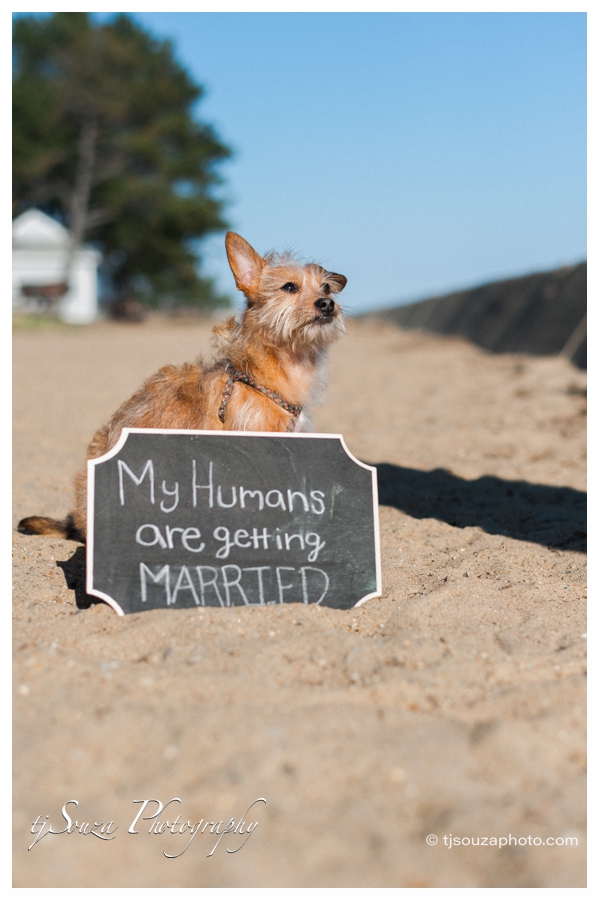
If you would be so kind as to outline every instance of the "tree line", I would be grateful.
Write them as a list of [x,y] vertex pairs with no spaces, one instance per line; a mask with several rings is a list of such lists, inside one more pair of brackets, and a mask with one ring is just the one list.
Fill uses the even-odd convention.
[[13,217],[34,206],[59,220],[71,230],[71,256],[84,241],[93,241],[101,248],[117,299],[135,294],[146,305],[186,305],[209,306],[223,302],[210,279],[201,276],[196,242],[227,225],[216,189],[221,182],[219,166],[231,153],[210,125],[197,120],[193,110],[204,91],[177,62],[170,42],[156,40],[122,13],[105,24],[96,24],[87,12],[62,12],[43,17],[29,16],[16,19],[13,32]]

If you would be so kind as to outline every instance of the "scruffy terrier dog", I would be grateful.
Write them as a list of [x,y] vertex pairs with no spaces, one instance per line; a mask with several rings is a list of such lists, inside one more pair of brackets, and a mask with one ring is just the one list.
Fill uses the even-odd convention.
[[[232,316],[213,330],[218,355],[213,365],[205,366],[201,363],[165,366],[148,379],[140,389],[116,411],[111,420],[96,433],[88,447],[87,459],[100,457],[114,446],[124,428],[269,431],[276,432],[310,431],[311,425],[305,406],[316,399],[323,386],[327,349],[344,331],[342,309],[333,297],[346,286],[346,278],[312,263],[302,265],[289,255],[268,254],[261,258],[240,235],[230,232],[226,235],[226,250],[237,288],[245,294],[247,305],[240,324]],[[75,509],[63,521],[37,516],[25,518],[18,524],[19,531],[86,540],[86,472],[82,471],[75,477]]]

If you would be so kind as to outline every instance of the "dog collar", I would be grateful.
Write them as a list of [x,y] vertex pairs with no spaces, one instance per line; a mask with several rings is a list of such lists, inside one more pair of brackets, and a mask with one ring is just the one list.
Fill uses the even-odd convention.
[[277,392],[261,385],[255,381],[247,374],[233,368],[229,362],[227,362],[228,377],[222,394],[221,403],[218,412],[219,419],[224,425],[227,408],[227,405],[231,395],[234,383],[241,382],[263,394],[282,408],[291,414],[291,419],[288,426],[287,431],[292,431],[298,419],[302,412],[302,406],[292,404],[287,401]]

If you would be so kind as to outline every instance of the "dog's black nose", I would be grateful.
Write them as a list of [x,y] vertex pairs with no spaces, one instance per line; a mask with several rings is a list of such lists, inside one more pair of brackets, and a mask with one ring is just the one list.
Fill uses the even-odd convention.
[[314,305],[325,314],[331,314],[335,307],[335,301],[330,298],[320,298],[316,300]]

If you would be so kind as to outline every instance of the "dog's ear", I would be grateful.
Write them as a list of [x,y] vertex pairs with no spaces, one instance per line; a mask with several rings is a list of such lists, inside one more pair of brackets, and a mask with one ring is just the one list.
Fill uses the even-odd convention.
[[327,273],[327,277],[329,281],[333,282],[337,287],[340,293],[347,284],[347,279],[343,275],[336,273]]
[[244,292],[256,287],[265,262],[241,236],[232,232],[228,232],[225,241],[228,260],[238,289]]

